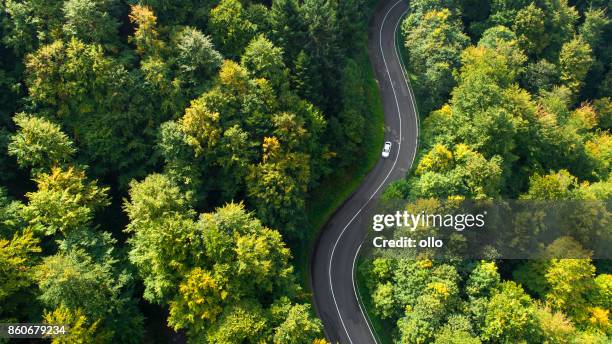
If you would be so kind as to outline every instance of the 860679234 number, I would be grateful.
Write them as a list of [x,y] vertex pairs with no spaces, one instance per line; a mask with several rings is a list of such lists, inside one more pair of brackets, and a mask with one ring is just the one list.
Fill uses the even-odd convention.
[[68,326],[59,324],[22,323],[0,323],[0,338],[49,338],[64,335],[68,333]]

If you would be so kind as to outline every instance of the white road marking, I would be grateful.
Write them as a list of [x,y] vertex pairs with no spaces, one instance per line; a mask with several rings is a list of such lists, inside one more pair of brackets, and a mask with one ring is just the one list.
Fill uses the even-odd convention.
[[[385,183],[394,169],[401,152],[402,134],[402,128],[401,111],[396,91],[389,71],[384,52],[382,48],[382,30],[391,11],[404,0],[398,0],[394,5],[389,8],[384,17],[379,30],[379,45],[381,54],[394,96],[398,113],[399,125],[399,136],[398,151],[392,166],[388,173],[381,183],[367,200],[354,215],[343,229],[335,242],[333,247],[329,262],[328,276],[333,300],[344,330],[350,343],[352,344],[353,342],[347,329],[339,309],[333,288],[332,275],[332,264],[335,250],[339,242],[346,230],[355,219],[374,197]],[[361,246],[360,245],[354,257],[352,271],[353,287],[362,315],[375,342],[376,340],[369,323],[365,318],[364,313],[357,294],[354,281],[354,268],[356,259]],[[418,143],[418,120],[414,104],[412,104],[414,114],[417,122],[417,145]],[[408,84],[401,61],[399,62],[402,67],[402,72],[404,80],[410,91]],[[395,40],[395,30],[394,32],[394,45],[397,58],[397,46]],[[411,92],[411,100],[413,103],[414,99]],[[399,23],[399,20],[395,27],[396,31]],[[416,144],[415,146],[415,155],[416,153]]]

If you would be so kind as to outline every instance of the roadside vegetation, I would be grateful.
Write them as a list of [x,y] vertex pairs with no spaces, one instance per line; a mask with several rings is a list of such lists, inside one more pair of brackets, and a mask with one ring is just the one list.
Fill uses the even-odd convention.
[[374,0],[175,1],[70,0],[58,1],[14,0],[0,3],[0,266],[0,321],[63,323],[70,325],[70,337],[53,339],[57,343],[85,342],[112,343],[168,342],[174,330],[190,342],[227,343],[324,343],[321,323],[314,315],[303,277],[311,242],[328,216],[355,187],[375,161],[381,140],[383,117],[366,51],[368,17]]
[[[606,2],[590,1],[445,1],[418,0],[410,2],[410,10],[401,27],[407,67],[413,78],[423,114],[420,151],[414,168],[406,178],[391,185],[383,196],[389,199],[404,199],[411,209],[434,206],[431,200],[461,199],[588,200],[610,201],[612,197],[611,133],[612,31]],[[390,337],[400,343],[609,343],[612,333],[610,319],[612,278],[609,261],[586,259],[562,259],[523,261],[493,260],[487,261],[433,260],[425,258],[416,260],[382,258],[362,261],[359,281],[367,288],[370,314],[380,329],[394,328]],[[571,252],[581,257],[588,256],[587,242],[567,238],[546,248],[545,252]],[[610,231],[609,224],[602,224],[603,231]]]

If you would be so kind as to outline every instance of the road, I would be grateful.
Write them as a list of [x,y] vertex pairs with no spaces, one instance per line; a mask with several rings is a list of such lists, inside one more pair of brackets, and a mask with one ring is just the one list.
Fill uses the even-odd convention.
[[311,258],[311,285],[316,312],[323,323],[326,336],[332,343],[351,344],[376,343],[375,336],[358,301],[354,278],[356,261],[365,233],[360,223],[363,219],[363,214],[372,209],[375,200],[390,182],[404,177],[411,166],[415,156],[418,143],[418,119],[413,95],[405,76],[395,43],[395,33],[408,6],[406,0],[381,0],[376,12],[371,21],[368,47],[370,59],[377,78],[384,111],[385,123],[385,140],[394,143],[390,157],[379,161],[358,189],[334,214],[326,224],[319,237]]

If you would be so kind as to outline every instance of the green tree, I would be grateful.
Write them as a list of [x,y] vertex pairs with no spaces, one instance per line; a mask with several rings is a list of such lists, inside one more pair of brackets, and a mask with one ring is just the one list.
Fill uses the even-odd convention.
[[108,260],[101,262],[96,262],[82,250],[73,250],[46,257],[36,271],[36,277],[41,293],[39,298],[44,305],[53,309],[64,307],[74,312],[82,311],[83,315],[88,319],[90,327],[97,321],[102,322],[102,327],[110,332],[115,340],[127,343],[139,343],[143,332],[142,325],[143,318],[138,312],[129,291],[130,275],[124,271],[118,271],[115,260]]
[[541,0],[540,5],[545,15],[546,30],[549,38],[549,43],[547,49],[547,57],[552,60],[553,58],[557,56],[563,44],[571,40],[575,30],[575,24],[579,17],[578,13],[575,8],[569,5],[568,0]]
[[551,91],[554,86],[559,84],[560,74],[557,66],[542,58],[541,60],[527,64],[527,65],[522,76],[521,75],[522,85],[533,94],[537,94],[541,91]]
[[[325,110],[335,109],[332,99],[337,97],[339,73],[341,70],[341,61],[343,61],[340,48],[339,37],[340,30],[338,26],[337,2],[332,0],[305,0],[300,9],[300,15],[306,28],[306,37],[305,44],[303,44],[304,50],[308,55],[308,60],[310,64],[307,69],[313,75],[319,75],[321,79],[321,88],[313,88],[316,98],[306,98]],[[319,82],[315,81],[315,86]]]
[[13,135],[8,147],[8,153],[16,158],[19,165],[23,168],[32,168],[35,173],[39,172],[48,171],[53,167],[60,166],[64,163],[69,161],[74,154],[75,150],[71,141],[61,130],[59,126],[45,119],[21,113],[14,116],[13,119],[19,129],[17,133]]
[[62,9],[64,16],[64,23],[62,28],[67,37],[73,36],[86,43],[117,44],[117,31],[120,24],[114,17],[114,9],[117,5],[116,0],[96,0],[92,1],[86,0],[66,0],[63,5]]
[[409,67],[419,78],[420,90],[425,90],[426,94],[422,94],[422,98],[430,99],[426,104],[426,111],[440,106],[454,85],[453,73],[458,69],[461,51],[467,46],[469,39],[461,30],[461,23],[451,13],[447,8],[442,10],[426,12],[416,26],[412,26],[410,19],[406,19],[402,25],[406,50],[409,60]]
[[395,304],[394,293],[394,286],[389,282],[382,284],[378,284],[376,288],[372,294],[372,301],[374,305],[376,314],[383,319],[392,317],[396,315],[397,309]]
[[277,327],[275,328],[273,342],[276,344],[286,343],[291,344],[308,344],[313,343],[316,339],[320,337],[322,329],[322,325],[320,321],[312,316],[311,306],[308,304],[297,304],[292,306],[286,307],[287,309],[281,312],[283,314],[276,314],[276,316],[282,316],[284,321]]
[[474,336],[472,327],[470,323],[470,319],[464,316],[458,315],[449,316],[448,322],[442,328],[439,334],[437,334],[434,344],[480,344],[481,340],[476,336]]
[[283,59],[283,50],[274,46],[272,42],[267,39],[264,35],[258,35],[247,46],[241,58],[241,64],[248,71],[251,78],[264,78],[270,81],[273,86],[277,89],[281,88],[288,81],[286,68]]
[[468,146],[463,144],[457,146],[454,152],[450,153],[444,146],[438,145],[434,146],[432,150],[423,157],[416,169],[417,180],[413,184],[414,188],[411,192],[414,197],[442,197],[449,195],[464,196],[479,199],[495,196],[499,191],[502,173],[501,160],[498,156],[488,160]]
[[50,3],[44,0],[35,0],[15,1],[11,0],[4,3],[4,12],[8,15],[4,22],[6,32],[2,37],[5,44],[13,49],[18,56],[22,56],[37,49],[41,45],[47,44],[61,37],[62,8],[63,2],[57,1]]
[[515,32],[506,27],[501,25],[497,25],[488,29],[484,31],[478,43],[479,46],[483,46],[487,48],[494,48],[498,47],[502,43],[511,43],[517,40]]
[[569,315],[578,323],[584,323],[589,316],[587,296],[591,293],[594,286],[593,280],[595,272],[595,268],[589,259],[553,259],[545,275],[546,280],[550,288],[546,295],[546,299],[551,305],[553,309],[561,311]]
[[44,322],[48,324],[63,324],[67,327],[66,334],[54,337],[50,342],[54,344],[81,344],[92,343],[99,344],[112,342],[112,337],[113,333],[108,329],[100,328],[100,320],[96,321],[90,324],[86,317],[80,309],[73,310],[65,306],[61,305],[56,309],[51,312],[45,312],[44,317]]
[[129,191],[130,201],[125,203],[124,208],[128,215],[130,222],[124,231],[134,234],[128,241],[130,245],[129,259],[136,267],[145,284],[144,298],[152,302],[164,304],[177,293],[177,285],[184,275],[193,267],[200,263],[202,258],[200,252],[204,246],[200,231],[193,220],[195,213],[190,208],[190,204],[178,187],[163,175],[151,174],[142,182],[131,182]]
[[406,316],[398,321],[398,325],[402,342],[405,343],[422,343],[433,339],[437,331],[444,323],[448,315],[453,313],[458,304],[459,291],[456,270],[451,267],[449,272],[454,272],[454,275],[440,276],[434,277],[426,286],[421,295],[417,298],[413,307],[406,307]]
[[34,283],[34,271],[33,267],[37,259],[37,255],[41,250],[38,239],[34,237],[32,231],[26,230],[20,233],[14,233],[11,239],[0,238],[0,319],[7,320],[18,320],[20,309],[31,307],[36,308],[28,300],[34,297],[29,289]]
[[538,7],[533,2],[530,5],[519,10],[516,15],[513,25],[513,29],[517,34],[520,46],[527,53],[532,56],[539,56],[544,50],[549,43],[545,25],[545,19],[546,17],[544,11]]
[[497,25],[503,25],[507,27],[512,27],[518,11],[528,6],[531,1],[527,0],[491,0],[491,13],[489,21]]
[[302,48],[301,46],[305,37],[305,32],[306,28],[300,13],[300,3],[296,0],[273,0],[270,12],[271,32],[270,31],[271,38],[275,44],[283,49],[285,60],[288,65],[296,64],[297,57]]
[[210,38],[195,28],[187,27],[178,32],[174,39],[174,46],[176,49],[176,58],[172,61],[176,66],[180,79],[189,86],[197,90],[201,90],[201,84],[207,83],[211,77],[215,75],[222,63],[223,59],[220,53],[215,49]]
[[39,109],[38,115],[57,120],[71,137],[78,149],[80,157],[87,161],[96,161],[95,165],[91,166],[91,173],[95,176],[103,175],[112,171],[122,186],[134,176],[142,174],[156,159],[151,144],[155,138],[157,127],[162,120],[164,114],[153,110],[150,99],[142,97],[149,86],[141,80],[139,74],[132,74],[119,62],[107,56],[100,45],[87,45],[73,38],[68,42],[57,41],[41,48],[26,58],[26,82],[32,103]]
[[559,312],[553,312],[549,307],[538,305],[535,314],[538,320],[540,329],[542,333],[542,337],[544,337],[547,343],[570,343],[577,337],[576,329],[563,313]]
[[25,194],[29,201],[22,211],[22,216],[34,230],[49,235],[59,232],[65,235],[72,231],[77,231],[90,225],[93,219],[95,212],[109,205],[110,201],[107,195],[108,188],[98,186],[96,181],[88,181],[83,171],[71,167],[65,170],[54,168],[48,173],[41,173],[35,179],[38,190]]
[[489,262],[481,261],[471,273],[467,282],[465,289],[469,297],[477,298],[480,297],[489,297],[497,291],[501,282],[497,267],[494,262]]
[[610,22],[603,9],[590,9],[584,13],[584,23],[580,26],[579,31],[580,36],[582,36],[585,42],[589,44],[593,49],[597,48],[603,37],[603,33],[606,27]]
[[560,200],[573,198],[573,191],[578,185],[577,178],[573,176],[566,170],[562,170],[558,172],[545,175],[533,175],[530,179],[529,191],[522,197],[526,199],[539,200]]
[[591,47],[579,36],[578,36],[563,45],[559,57],[559,66],[561,73],[561,80],[574,94],[576,96],[582,87],[588,72],[592,65],[593,60]]
[[209,23],[209,28],[216,46],[221,48],[222,53],[226,56],[232,58],[236,58],[240,56],[248,43],[253,38],[257,31],[257,26],[248,20],[246,12],[239,0],[221,0],[219,4],[210,12]]
[[486,307],[485,326],[483,330],[483,338],[490,341],[507,343],[525,340],[530,340],[537,341],[536,320],[531,298],[526,294],[520,286],[513,282],[509,281],[501,284],[499,292],[493,295]]
[[[257,342],[266,336],[264,330],[269,327],[267,317],[263,315],[266,303],[278,297],[287,296],[292,297],[296,287],[293,281],[292,268],[289,263],[290,253],[283,243],[279,233],[263,226],[261,222],[245,211],[244,206],[240,204],[229,204],[211,213],[201,214],[199,224],[204,244],[202,266],[193,268],[179,286],[179,291],[170,302],[170,311],[169,324],[176,329],[186,329],[194,340],[200,336],[206,336],[210,341],[222,343],[240,341]],[[308,329],[302,334],[309,336],[313,329]]]

